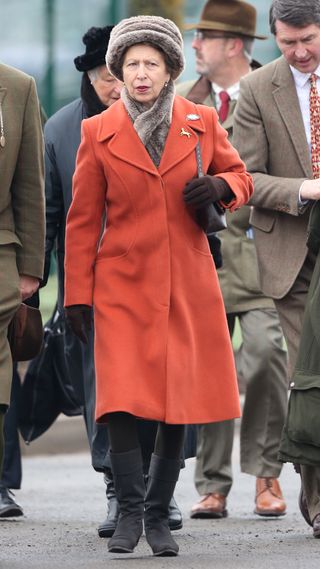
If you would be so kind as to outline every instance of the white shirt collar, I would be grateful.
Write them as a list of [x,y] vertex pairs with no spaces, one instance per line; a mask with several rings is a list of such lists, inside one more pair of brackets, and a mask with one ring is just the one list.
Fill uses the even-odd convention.
[[[295,84],[299,87],[304,87],[308,81],[311,75],[311,73],[303,73],[294,67],[290,65],[290,67],[294,80]],[[314,72],[317,76],[319,79],[320,77],[320,64]]]
[[226,89],[224,89],[216,83],[212,82],[212,88],[215,94],[218,95],[222,91],[226,91],[229,95],[231,100],[237,99],[239,94],[239,82],[236,83],[232,85]]

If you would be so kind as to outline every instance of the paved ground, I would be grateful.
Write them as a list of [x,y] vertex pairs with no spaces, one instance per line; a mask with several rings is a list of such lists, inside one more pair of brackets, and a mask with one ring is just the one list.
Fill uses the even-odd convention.
[[229,517],[218,521],[189,520],[188,514],[191,506],[197,497],[193,484],[194,459],[189,460],[177,487],[176,496],[185,516],[184,529],[174,533],[180,546],[180,555],[176,558],[153,558],[143,536],[134,554],[125,557],[107,552],[107,540],[98,538],[96,528],[105,515],[104,485],[101,476],[91,470],[89,456],[86,452],[71,454],[44,456],[25,456],[24,461],[23,489],[15,495],[25,510],[25,517],[12,521],[0,521],[0,569],[113,569],[153,567],[159,568],[212,569],[270,569],[318,569],[320,565],[320,541],[313,538],[312,533],[299,514],[296,499],[299,488],[299,481],[291,466],[286,465],[281,476],[281,482],[288,504],[288,514],[281,519],[263,519],[253,514],[254,478],[240,473],[238,466],[238,436],[235,442],[234,458],[235,482],[228,501]]

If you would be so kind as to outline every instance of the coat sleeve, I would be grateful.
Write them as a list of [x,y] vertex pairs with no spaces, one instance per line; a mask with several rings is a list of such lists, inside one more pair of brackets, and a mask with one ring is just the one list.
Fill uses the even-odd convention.
[[45,251],[45,259],[44,274],[42,286],[46,284],[49,276],[51,257],[59,230],[61,223],[64,223],[64,216],[63,197],[61,181],[56,161],[55,146],[50,134],[50,126],[44,128],[45,140],[45,187],[46,209],[46,228]]
[[210,109],[213,119],[213,137],[215,142],[213,158],[209,168],[208,173],[224,179],[228,184],[236,197],[230,203],[222,204],[232,212],[247,203],[253,192],[253,184],[252,179],[238,153],[228,139],[228,132],[219,124],[217,113],[212,109]]
[[250,201],[250,205],[283,212],[296,216],[303,212],[305,208],[299,208],[299,189],[305,178],[294,178],[275,176],[268,173],[270,162],[270,144],[277,145],[277,132],[272,132],[272,140],[268,135],[262,112],[254,94],[253,85],[245,79],[240,81],[240,93],[234,115],[233,141],[253,178],[255,191]]
[[81,143],[77,154],[76,167],[73,179],[73,199],[67,216],[65,262],[65,306],[77,304],[93,305],[94,266],[100,238],[105,207],[105,202],[107,183],[104,173],[103,165],[96,159],[92,137],[94,133],[94,124],[89,128],[90,119],[82,122],[81,135]]
[[29,88],[26,99],[20,146],[13,180],[11,188],[12,204],[14,219],[15,231],[21,242],[22,247],[17,249],[17,265],[19,274],[31,276],[41,279],[43,274],[44,242],[45,225],[44,220],[44,170],[43,147],[43,138],[39,103],[34,80],[30,78]]

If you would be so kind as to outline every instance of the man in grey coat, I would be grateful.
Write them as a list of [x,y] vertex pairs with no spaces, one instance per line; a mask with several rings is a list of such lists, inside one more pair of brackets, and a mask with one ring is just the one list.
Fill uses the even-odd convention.
[[[82,120],[103,111],[120,98],[121,83],[108,73],[105,62],[105,56],[112,27],[108,26],[103,28],[91,27],[82,38],[86,48],[85,53],[75,58],[74,62],[77,70],[83,73],[81,84],[81,96],[55,113],[47,122],[44,129],[45,143],[45,182],[46,204],[46,247],[44,285],[49,275],[52,250],[56,252],[58,279],[58,310],[63,315],[64,289],[64,247],[66,218],[72,199],[72,179],[75,167],[76,156],[80,141]],[[108,442],[106,426],[95,424],[95,376],[93,352],[93,327],[87,338],[88,342],[86,346],[71,332],[66,323],[65,344],[65,354],[69,376],[84,417],[91,453],[92,465],[95,470],[105,474],[106,490],[108,505],[107,517],[98,529],[100,536],[111,536],[114,530],[118,512],[112,481],[110,477],[110,466],[107,454]]]
[[[270,28],[283,55],[278,59],[242,79],[240,86],[240,94],[235,113],[234,126],[234,142],[254,179],[255,190],[250,203],[254,206],[251,218],[257,250],[262,290],[274,299],[287,342],[291,369],[295,365],[307,295],[315,262],[315,254],[306,247],[308,222],[311,202],[320,200],[320,148],[318,140],[319,125],[320,55],[320,0],[272,0],[270,12]],[[301,474],[310,516],[315,515],[311,505],[319,502],[320,480],[320,469],[312,466],[301,465]]]

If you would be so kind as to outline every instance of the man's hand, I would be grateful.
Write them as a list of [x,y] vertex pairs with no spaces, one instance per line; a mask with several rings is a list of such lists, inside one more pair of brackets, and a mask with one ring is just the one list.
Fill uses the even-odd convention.
[[187,183],[183,191],[183,197],[186,204],[192,206],[196,209],[200,209],[214,202],[221,200],[227,202],[231,200],[234,196],[227,182],[223,178],[207,175],[194,179]]
[[302,184],[300,188],[300,200],[302,201],[309,200],[313,200],[317,201],[320,200],[320,179],[315,179],[313,180],[305,180]]
[[20,275],[20,290],[21,296],[23,301],[30,297],[38,290],[39,286],[39,279],[26,275]]
[[88,344],[88,334],[92,329],[92,310],[91,306],[83,304],[77,305],[71,305],[64,308],[65,316],[66,320],[72,331],[84,344]]

